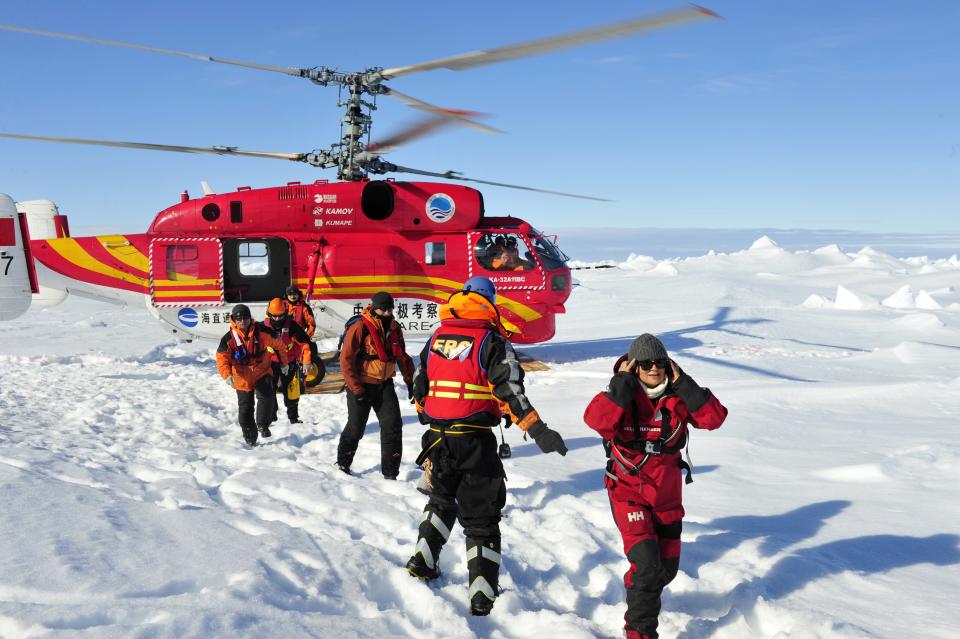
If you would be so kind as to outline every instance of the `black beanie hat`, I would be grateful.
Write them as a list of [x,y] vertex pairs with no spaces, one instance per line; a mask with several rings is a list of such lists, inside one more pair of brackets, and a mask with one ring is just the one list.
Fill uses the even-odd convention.
[[252,319],[251,311],[250,311],[249,307],[244,304],[238,304],[234,306],[231,312],[231,318],[235,320],[248,319]]
[[643,361],[661,359],[669,359],[667,351],[664,345],[658,338],[651,334],[645,333],[636,338],[630,345],[628,353],[628,359],[634,359],[638,361]]
[[374,294],[371,299],[371,305],[373,309],[388,310],[392,310],[394,307],[394,301],[391,295],[383,290]]

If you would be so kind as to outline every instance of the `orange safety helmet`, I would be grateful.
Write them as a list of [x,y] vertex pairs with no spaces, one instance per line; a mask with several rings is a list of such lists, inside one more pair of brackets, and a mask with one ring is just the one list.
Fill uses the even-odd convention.
[[287,314],[287,307],[284,301],[280,298],[275,298],[270,301],[267,310],[267,315],[271,317],[275,317],[278,319]]

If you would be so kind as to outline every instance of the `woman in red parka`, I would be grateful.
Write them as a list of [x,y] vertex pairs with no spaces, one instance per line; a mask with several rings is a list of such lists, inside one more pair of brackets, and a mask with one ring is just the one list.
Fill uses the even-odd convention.
[[633,340],[628,353],[617,361],[608,389],[594,397],[584,414],[585,423],[601,435],[609,456],[605,481],[615,522],[621,534],[630,568],[625,575],[627,610],[625,617],[627,639],[656,639],[662,589],[675,577],[679,565],[681,529],[684,512],[682,504],[682,470],[690,471],[681,454],[689,436],[688,426],[710,430],[721,427],[728,411],[707,388],[702,388],[671,359],[661,341],[651,334],[644,334]]

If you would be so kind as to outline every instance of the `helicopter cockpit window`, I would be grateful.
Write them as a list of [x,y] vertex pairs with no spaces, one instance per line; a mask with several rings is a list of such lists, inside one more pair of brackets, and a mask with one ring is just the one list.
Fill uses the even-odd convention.
[[496,271],[523,271],[535,269],[535,262],[529,248],[520,235],[507,233],[489,233],[480,237],[475,246],[474,251],[477,262],[487,270]]
[[239,272],[243,277],[264,277],[269,275],[269,252],[268,245],[264,242],[256,241],[258,242],[240,242],[238,246]]
[[558,247],[554,241],[535,230],[530,238],[546,269],[553,270],[563,267],[570,258]]
[[199,253],[196,246],[166,246],[166,276],[169,281],[176,281],[195,280],[199,278]]
[[446,261],[446,257],[445,242],[427,242],[425,245],[425,264],[430,265],[445,265]]

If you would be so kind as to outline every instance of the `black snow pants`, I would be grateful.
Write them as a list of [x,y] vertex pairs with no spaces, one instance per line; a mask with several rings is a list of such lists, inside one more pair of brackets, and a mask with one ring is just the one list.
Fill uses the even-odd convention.
[[455,520],[463,527],[466,541],[469,588],[468,596],[471,600],[481,594],[491,601],[497,596],[501,545],[499,524],[506,497],[505,475],[502,463],[497,453],[497,440],[491,429],[478,430],[464,435],[445,434],[441,436],[434,428],[424,434],[422,442],[425,449],[432,446],[428,457],[432,466],[432,493],[421,518],[418,543],[415,553],[422,553],[425,563],[432,568],[438,563],[440,551],[447,540]]
[[337,453],[337,464],[345,468],[350,468],[360,440],[364,434],[371,409],[375,412],[380,427],[381,471],[385,477],[394,478],[398,477],[402,451],[402,422],[398,398],[392,380],[388,380],[380,384],[364,384],[364,392],[360,399],[348,389],[346,390],[348,413],[347,422],[340,436]]
[[239,413],[238,420],[242,430],[244,438],[255,441],[258,436],[258,430],[269,426],[272,416],[276,410],[276,399],[272,376],[268,374],[262,377],[256,382],[254,390],[250,391],[237,390],[238,405]]
[[[299,399],[294,400],[288,399],[287,389],[289,384],[293,377],[299,374],[299,365],[295,362],[290,364],[286,376],[282,372],[279,364],[273,363],[272,366],[274,387],[280,391],[286,411],[288,419],[292,422],[300,418],[298,410]],[[279,402],[276,402],[272,416],[271,423],[277,420],[278,406]]]

